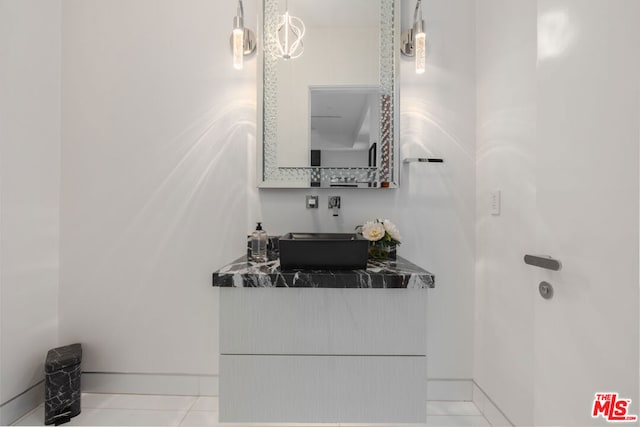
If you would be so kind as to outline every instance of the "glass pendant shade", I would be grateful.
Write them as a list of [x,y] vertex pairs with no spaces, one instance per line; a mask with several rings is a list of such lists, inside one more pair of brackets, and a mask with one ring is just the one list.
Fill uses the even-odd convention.
[[234,68],[239,70],[243,68],[244,50],[244,28],[240,27],[234,29],[232,33],[232,41],[233,49],[232,53],[233,57],[233,64]]
[[424,74],[426,67],[426,36],[424,32],[420,32],[415,34],[415,43],[414,47],[415,53],[415,72],[418,74]]

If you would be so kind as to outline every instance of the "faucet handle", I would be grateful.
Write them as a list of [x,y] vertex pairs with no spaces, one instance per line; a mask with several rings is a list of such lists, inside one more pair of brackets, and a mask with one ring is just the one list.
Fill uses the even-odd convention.
[[340,196],[332,196],[328,198],[329,202],[329,209],[333,209],[333,216],[337,218],[338,214],[341,204],[341,200]]

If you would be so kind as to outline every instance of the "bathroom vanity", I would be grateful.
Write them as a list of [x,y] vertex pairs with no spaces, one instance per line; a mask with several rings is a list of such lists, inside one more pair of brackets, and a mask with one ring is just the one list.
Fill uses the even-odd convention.
[[365,270],[342,271],[316,270],[281,271],[277,257],[265,263],[252,263],[244,256],[213,274],[213,286],[220,287],[220,375],[219,384],[220,422],[319,423],[426,423],[426,308],[427,288],[434,287],[434,275],[403,259],[369,263]]

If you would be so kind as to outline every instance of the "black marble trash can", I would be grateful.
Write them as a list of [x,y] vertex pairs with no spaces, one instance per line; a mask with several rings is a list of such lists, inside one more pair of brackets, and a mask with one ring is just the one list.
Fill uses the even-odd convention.
[[48,351],[45,364],[45,425],[57,425],[65,423],[81,412],[81,369],[82,349],[81,344],[77,343],[71,345],[55,348]]

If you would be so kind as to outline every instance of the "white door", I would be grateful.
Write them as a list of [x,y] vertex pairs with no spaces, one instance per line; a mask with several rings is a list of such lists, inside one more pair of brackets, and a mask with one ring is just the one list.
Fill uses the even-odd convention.
[[607,425],[606,419],[591,417],[595,392],[616,392],[623,398],[632,399],[629,414],[640,415],[639,376],[639,301],[638,206],[639,166],[640,0],[538,0],[538,102],[536,156],[536,177],[538,228],[537,251],[561,260],[563,268],[557,272],[532,268],[532,286],[545,279],[554,287],[554,297],[548,301],[536,295],[534,305],[534,425],[565,425],[570,426]]

